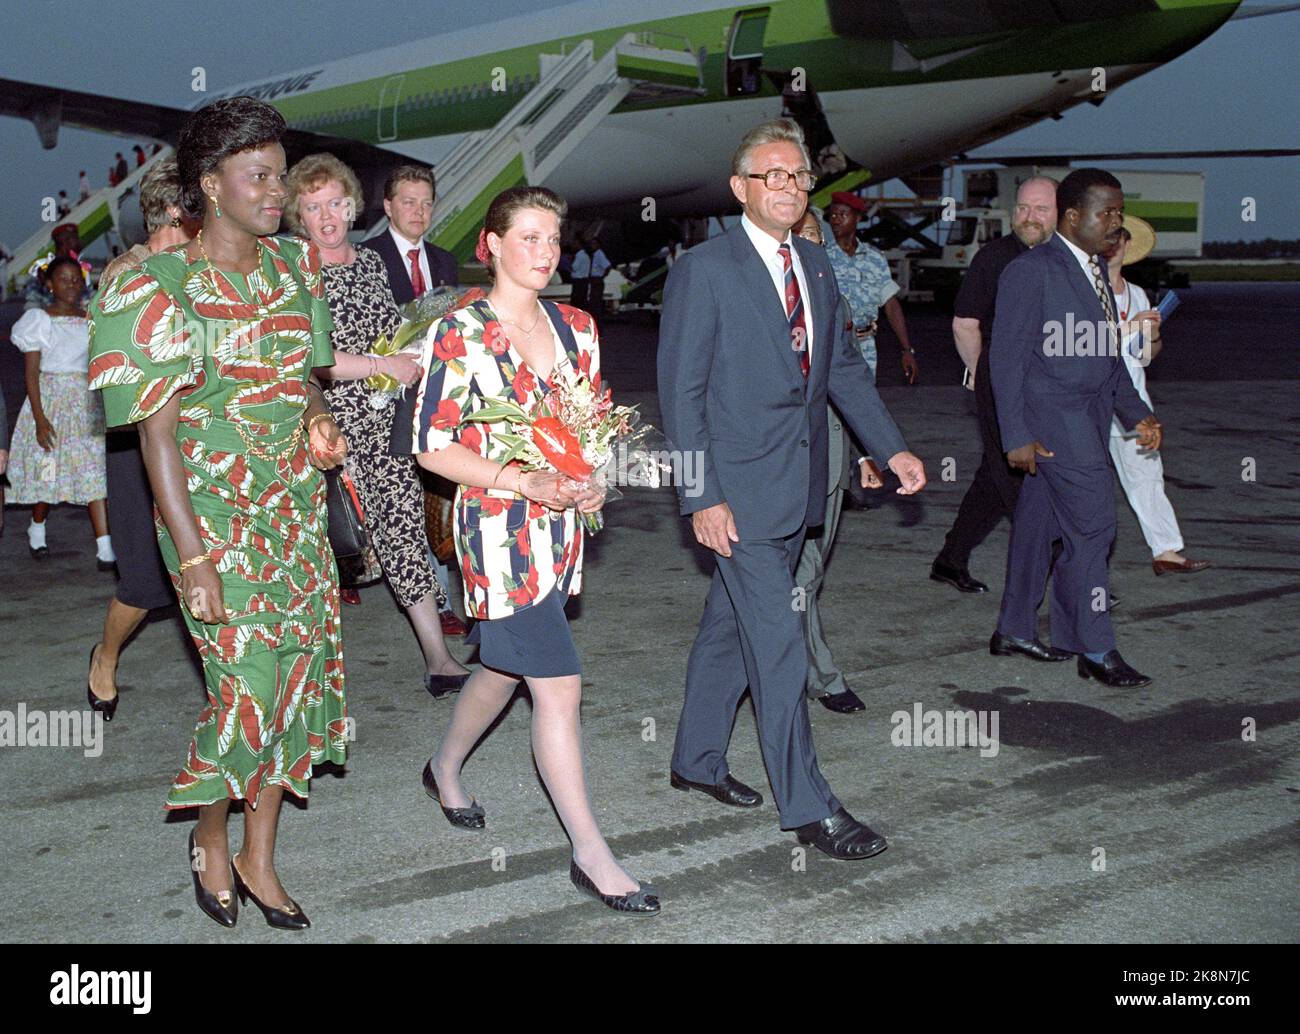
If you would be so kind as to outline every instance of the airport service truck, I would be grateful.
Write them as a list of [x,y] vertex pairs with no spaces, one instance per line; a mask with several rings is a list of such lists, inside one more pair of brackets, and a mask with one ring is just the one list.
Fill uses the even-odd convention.
[[[932,300],[950,306],[966,270],[980,246],[1009,232],[1018,186],[1033,175],[1047,175],[1059,181],[1072,170],[1062,166],[1030,166],[965,170],[962,206],[953,197],[918,205],[939,218],[932,220],[937,232],[927,246],[885,248],[905,300]],[[1135,278],[1152,285],[1187,286],[1176,282],[1180,274],[1170,274],[1169,260],[1202,256],[1205,177],[1201,172],[1120,171],[1116,173],[1124,188],[1126,212],[1147,220],[1156,231],[1157,245],[1151,256],[1134,271]]]

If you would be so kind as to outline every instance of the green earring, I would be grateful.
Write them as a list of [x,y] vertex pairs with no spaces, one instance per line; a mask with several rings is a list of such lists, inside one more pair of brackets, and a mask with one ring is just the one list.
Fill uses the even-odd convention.
[[210,199],[213,203],[215,207],[215,215],[217,218],[221,218],[222,214],[219,203],[214,195]]

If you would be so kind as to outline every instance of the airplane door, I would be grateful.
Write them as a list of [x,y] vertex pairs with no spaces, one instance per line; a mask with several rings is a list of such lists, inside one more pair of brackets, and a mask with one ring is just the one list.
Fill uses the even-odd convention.
[[385,81],[381,91],[377,116],[377,141],[384,142],[396,140],[398,135],[397,116],[397,108],[405,73],[391,76]]
[[770,8],[764,7],[738,12],[734,17],[728,38],[725,78],[725,91],[727,96],[740,96],[756,94],[761,87],[761,66],[763,54],[763,41]]

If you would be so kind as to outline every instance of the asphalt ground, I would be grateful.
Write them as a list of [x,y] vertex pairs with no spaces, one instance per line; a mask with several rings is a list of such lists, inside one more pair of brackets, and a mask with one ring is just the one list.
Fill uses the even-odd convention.
[[[996,591],[966,597],[925,577],[978,460],[978,437],[938,311],[911,313],[924,378],[917,388],[900,387],[883,341],[882,394],[934,480],[921,495],[846,514],[821,600],[827,638],[867,711],[842,717],[814,705],[810,713],[822,769],[850,811],[889,837],[890,849],[867,862],[832,862],[778,829],[748,700],[740,706],[729,756],[732,772],[768,797],[763,807],[742,812],[668,787],[668,770],[688,652],[708,584],[709,558],[691,546],[669,491],[634,490],[607,509],[608,528],[590,544],[586,590],[571,619],[584,670],[583,718],[591,793],[605,834],[632,871],[660,888],[665,911],[652,921],[621,920],[567,884],[568,845],[530,760],[528,697],[519,694],[465,768],[466,783],[488,812],[484,833],[453,831],[422,791],[419,774],[451,712],[423,692],[416,644],[386,586],[368,587],[344,615],[349,704],[358,732],[347,769],[317,775],[308,806],[285,805],[277,860],[283,881],[314,919],[300,942],[965,942],[1206,943],[1295,942],[1300,935],[1300,691],[1297,687],[1300,551],[1296,482],[1300,422],[1294,382],[1300,285],[1197,286],[1166,330],[1167,348],[1149,372],[1153,397],[1167,433],[1164,469],[1190,554],[1215,565],[1197,576],[1154,578],[1137,524],[1120,495],[1112,578],[1121,651],[1155,683],[1137,692],[1105,689],[1062,666],[988,656],[1008,538],[1005,524],[974,554],[972,570]],[[1,748],[0,939],[24,943],[284,943],[250,908],[230,932],[200,915],[192,900],[185,845],[192,815],[161,810],[203,700],[200,679],[174,612],[156,612],[121,658],[122,703],[96,757],[76,747]],[[0,548],[0,710],[84,709],[85,662],[112,592],[112,576],[96,572],[85,512],[62,506],[51,515],[49,561],[27,557],[25,510],[10,506]],[[606,322],[603,366],[619,393],[655,419],[652,328],[640,317]],[[922,710],[997,712],[999,748],[895,745],[893,715]],[[12,415],[16,354],[0,344],[0,368]],[[953,460],[954,481],[937,476],[945,457]]]

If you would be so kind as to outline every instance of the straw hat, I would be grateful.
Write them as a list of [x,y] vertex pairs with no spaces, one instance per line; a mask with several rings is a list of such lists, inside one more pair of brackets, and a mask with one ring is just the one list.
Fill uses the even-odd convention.
[[1156,242],[1156,234],[1150,223],[1138,217],[1127,214],[1123,217],[1123,226],[1132,236],[1123,262],[1124,266],[1132,265],[1146,258],[1154,249]]

